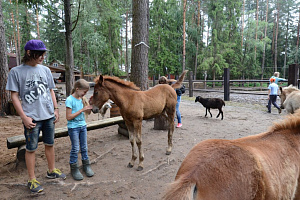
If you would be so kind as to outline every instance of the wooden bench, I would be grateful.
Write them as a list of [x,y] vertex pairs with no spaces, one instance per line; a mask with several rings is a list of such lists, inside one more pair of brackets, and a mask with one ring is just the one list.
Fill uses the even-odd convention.
[[[25,143],[26,145],[25,136],[23,135],[17,135],[19,136],[15,136],[7,138],[7,148],[10,149],[14,148],[18,148],[17,155],[17,159],[20,160],[25,160]],[[124,124],[124,120],[123,120],[122,116],[117,116],[119,117],[107,118],[102,120],[89,122],[87,124],[87,131],[92,130],[110,126],[118,124]],[[55,136],[53,137],[58,138],[68,136],[68,131],[67,127],[62,127],[64,128],[56,128],[55,131]],[[39,142],[43,141],[42,140],[42,134],[40,134],[39,138]],[[119,133],[123,135],[125,134],[121,133]]]

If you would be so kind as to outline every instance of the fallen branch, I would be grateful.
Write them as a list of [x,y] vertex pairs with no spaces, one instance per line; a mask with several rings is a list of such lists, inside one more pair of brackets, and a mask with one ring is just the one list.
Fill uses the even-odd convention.
[[[93,160],[92,159],[91,164],[97,163],[98,160],[103,157],[114,149],[116,147],[112,147],[112,148],[104,153]],[[96,153],[95,152],[95,154],[96,154]]]

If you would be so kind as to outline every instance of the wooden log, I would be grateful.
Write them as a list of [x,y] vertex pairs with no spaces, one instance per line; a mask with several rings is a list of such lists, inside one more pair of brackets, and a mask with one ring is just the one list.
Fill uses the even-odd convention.
[[[114,125],[124,122],[123,118],[120,115],[119,117],[107,118],[102,120],[89,122],[87,124],[87,131],[97,129]],[[23,145],[26,144],[25,137],[24,135],[17,135],[19,136],[15,136],[7,138],[7,148],[10,149],[18,147]],[[55,131],[55,136],[53,137],[58,138],[68,136],[68,131],[67,127],[62,127],[64,128],[56,128]],[[42,134],[40,134],[39,141],[40,143],[42,140]]]

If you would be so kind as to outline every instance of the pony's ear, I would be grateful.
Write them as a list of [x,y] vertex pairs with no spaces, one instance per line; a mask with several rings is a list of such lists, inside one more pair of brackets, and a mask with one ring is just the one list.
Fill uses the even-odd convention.
[[281,92],[282,92],[282,87],[281,86],[279,87]]
[[102,75],[100,75],[99,78],[98,83],[99,85],[103,85],[104,79]]

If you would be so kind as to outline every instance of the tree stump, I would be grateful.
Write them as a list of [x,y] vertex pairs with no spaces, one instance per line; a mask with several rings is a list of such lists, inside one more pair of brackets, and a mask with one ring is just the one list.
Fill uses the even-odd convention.
[[154,120],[154,130],[167,130],[169,127],[169,122],[166,117],[164,117],[161,115],[157,117]]
[[[118,134],[120,134],[128,138],[129,138],[129,133],[127,128],[125,122],[118,124],[119,126],[118,130]],[[113,104],[115,103],[111,104],[112,108],[110,108],[110,118],[114,117],[121,116],[119,107],[115,104]]]

